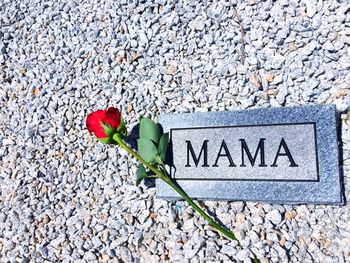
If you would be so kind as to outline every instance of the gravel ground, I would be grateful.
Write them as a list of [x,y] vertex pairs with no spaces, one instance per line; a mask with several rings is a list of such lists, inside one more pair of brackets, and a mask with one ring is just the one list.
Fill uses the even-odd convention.
[[194,3],[184,0],[175,4],[167,1],[86,1],[0,0],[0,242],[1,262],[247,262],[251,250],[264,262],[350,262],[350,206],[280,205],[246,202],[202,202],[243,241],[246,250],[238,251],[234,243],[220,236],[183,202],[172,203],[155,198],[155,188],[145,185],[135,186],[136,162],[123,151],[96,142],[85,129],[85,118],[89,112],[110,106],[120,107],[130,128],[142,115],[157,116],[161,113],[234,110],[248,108],[274,107],[313,104],[335,104],[341,113],[345,194],[350,197],[350,72],[350,6],[348,1],[285,0],[271,1],[250,0],[237,2],[209,1]]

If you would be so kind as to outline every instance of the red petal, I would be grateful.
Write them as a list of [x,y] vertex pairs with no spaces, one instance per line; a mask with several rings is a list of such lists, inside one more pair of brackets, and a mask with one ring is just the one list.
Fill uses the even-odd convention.
[[120,123],[120,113],[118,109],[113,107],[111,107],[106,110],[105,117],[103,121],[103,122],[108,124],[113,128],[115,129],[119,127]]
[[103,127],[102,127],[100,122],[104,120],[105,118],[105,111],[103,110],[98,110],[98,111],[90,113],[87,118],[86,121],[86,125],[89,132],[93,132],[97,138],[104,138],[108,137],[105,133]]

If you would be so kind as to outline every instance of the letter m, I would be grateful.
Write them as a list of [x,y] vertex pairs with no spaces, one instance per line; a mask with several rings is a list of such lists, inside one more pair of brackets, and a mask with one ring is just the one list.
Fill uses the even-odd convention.
[[253,167],[257,159],[259,152],[260,154],[260,162],[259,167],[265,167],[267,166],[265,162],[265,157],[264,144],[265,138],[261,138],[258,144],[257,148],[253,157],[249,149],[247,144],[244,139],[239,139],[241,142],[241,146],[242,164],[239,166],[244,167],[246,167],[244,160],[245,159],[244,156],[246,152],[246,154],[252,167]]
[[198,165],[203,154],[203,163],[202,167],[209,167],[208,162],[208,144],[209,140],[204,140],[202,147],[199,153],[198,158],[196,155],[190,141],[186,140],[187,148],[187,165],[186,163],[185,167],[191,167],[190,162],[190,153],[196,167],[198,167]]

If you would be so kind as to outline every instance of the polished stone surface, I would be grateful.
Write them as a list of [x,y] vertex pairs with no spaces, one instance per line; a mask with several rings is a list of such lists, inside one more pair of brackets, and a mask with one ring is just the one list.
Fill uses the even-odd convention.
[[[243,200],[262,201],[270,203],[314,203],[337,204],[343,203],[343,199],[339,165],[338,132],[337,121],[338,117],[334,106],[314,106],[256,109],[252,110],[166,115],[160,116],[160,122],[166,132],[170,131],[171,135],[173,167],[170,174],[191,197],[204,200]],[[179,198],[176,192],[167,186],[164,182],[157,180],[157,197],[170,199]]]

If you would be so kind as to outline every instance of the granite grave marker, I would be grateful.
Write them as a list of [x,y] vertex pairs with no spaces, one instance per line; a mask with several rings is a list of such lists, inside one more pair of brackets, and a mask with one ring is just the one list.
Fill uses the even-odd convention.
[[[270,203],[304,203],[343,204],[343,199],[339,163],[338,134],[338,118],[334,105],[315,105],[311,106],[280,108],[272,108],[236,111],[180,114],[172,114],[160,116],[159,120],[165,132],[169,132],[171,140],[171,158],[173,165],[169,172],[176,181],[191,197],[206,200],[241,200],[264,201]],[[157,197],[169,199],[176,199],[180,196],[164,183],[157,180]]]

